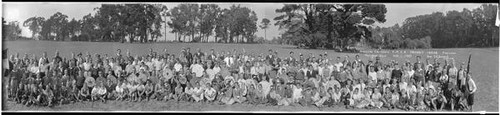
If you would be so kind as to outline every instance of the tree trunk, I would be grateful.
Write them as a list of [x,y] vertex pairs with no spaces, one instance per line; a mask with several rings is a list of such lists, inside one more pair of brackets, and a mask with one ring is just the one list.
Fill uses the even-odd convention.
[[267,29],[263,29],[265,30],[265,39],[267,39]]

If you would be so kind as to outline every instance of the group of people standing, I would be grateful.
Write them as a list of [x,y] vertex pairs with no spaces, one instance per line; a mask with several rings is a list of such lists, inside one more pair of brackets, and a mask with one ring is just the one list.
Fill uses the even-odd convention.
[[424,64],[418,55],[414,63],[407,61],[402,63],[392,60],[382,61],[379,56],[374,60],[362,61],[358,54],[353,59],[348,56],[333,58],[326,53],[317,56],[312,54],[295,56],[294,52],[289,52],[289,56],[278,57],[278,52],[269,49],[269,54],[258,54],[246,52],[240,52],[236,50],[217,52],[212,49],[207,54],[199,49],[193,53],[187,48],[183,48],[181,52],[176,54],[166,50],[154,53],[153,49],[143,55],[132,56],[128,50],[124,56],[119,48],[115,54],[108,55],[72,53],[69,58],[59,56],[58,50],[53,57],[48,57],[45,51],[39,59],[34,53],[31,57],[27,53],[21,58],[18,53],[9,57],[4,63],[4,77],[9,78],[8,91],[8,99],[27,106],[52,106],[85,101],[100,101],[105,102],[109,100],[122,101],[175,101],[204,102],[229,105],[237,103],[254,104],[264,104],[274,106],[307,106],[381,109],[397,109],[417,111],[436,111],[445,108],[451,110],[472,110],[474,95],[477,88],[465,64],[456,65],[455,60],[443,59],[434,59],[431,64],[427,58]]

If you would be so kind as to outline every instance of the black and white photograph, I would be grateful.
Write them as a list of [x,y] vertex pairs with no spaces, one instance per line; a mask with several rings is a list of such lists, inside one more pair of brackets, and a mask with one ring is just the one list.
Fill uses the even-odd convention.
[[406,113],[474,113],[499,112],[499,38],[500,14],[498,3],[298,3],[279,2],[275,3],[201,2],[178,3],[173,2],[2,2],[2,48],[1,111],[6,112],[240,112],[245,113],[268,112],[305,112],[350,113],[364,112],[383,113],[399,112]]

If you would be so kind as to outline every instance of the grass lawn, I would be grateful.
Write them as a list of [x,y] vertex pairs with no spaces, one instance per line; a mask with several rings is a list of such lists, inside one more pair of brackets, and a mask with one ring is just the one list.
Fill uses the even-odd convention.
[[[198,47],[203,51],[208,53],[211,48],[217,51],[231,51],[235,49],[239,52],[244,51],[258,54],[263,53],[264,55],[268,54],[268,50],[271,49],[278,51],[278,55],[282,57],[288,56],[290,51],[294,51],[297,58],[300,53],[308,55],[311,53],[317,57],[319,53],[328,52],[329,58],[334,59],[338,56],[343,56],[348,55],[353,58],[357,54],[366,62],[370,57],[367,57],[375,54],[382,55],[381,61],[398,60],[400,63],[407,60],[414,62],[417,55],[399,54],[399,57],[392,57],[394,53],[339,53],[329,50],[295,49],[295,46],[283,45],[259,44],[228,44],[206,43],[163,43],[141,44],[119,43],[59,42],[37,41],[5,41],[2,49],[9,48],[9,55],[15,54],[15,52],[19,52],[21,57],[26,53],[31,54],[36,54],[39,58],[44,50],[47,52],[49,57],[53,56],[56,50],[60,50],[60,55],[64,57],[71,57],[71,52],[87,54],[87,52],[104,54],[115,55],[117,49],[122,49],[122,54],[126,55],[126,49],[130,50],[132,55],[141,55],[147,53],[151,47],[157,52],[161,52],[166,48],[168,52],[178,54],[183,47],[190,47],[192,52],[197,51]],[[63,105],[52,108],[46,107],[28,107],[8,101],[3,106],[2,110],[13,111],[111,111],[115,110],[128,111],[232,111],[316,111],[320,110],[327,111],[381,111],[390,112],[386,109],[347,109],[342,107],[328,108],[305,107],[293,106],[285,107],[258,105],[257,106],[242,104],[230,105],[232,106],[210,104],[192,103],[158,102],[154,101],[150,102],[139,102],[135,103],[110,101],[106,103],[97,102],[93,103],[87,102]],[[433,52],[437,52],[441,55],[450,57],[455,59],[457,65],[462,62],[467,62],[468,55],[472,53],[471,65],[470,70],[476,83],[478,90],[475,95],[475,101],[474,110],[478,111],[499,112],[499,106],[498,81],[499,75],[499,48],[455,48],[451,49],[420,49],[412,51]],[[430,56],[436,56],[423,53],[418,55],[422,56],[425,63],[425,57]],[[382,50],[387,52],[400,51],[404,51],[409,52],[413,50]],[[441,52],[455,52],[451,54],[444,54]],[[401,111],[399,110],[390,110],[393,111]]]

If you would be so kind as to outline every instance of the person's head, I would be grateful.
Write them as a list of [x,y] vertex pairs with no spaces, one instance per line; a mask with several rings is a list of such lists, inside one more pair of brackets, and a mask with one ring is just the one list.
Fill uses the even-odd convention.
[[369,72],[374,72],[375,67],[373,66],[369,66]]
[[416,61],[419,62],[421,58],[420,56],[416,56]]
[[64,75],[68,75],[69,72],[68,69],[64,69]]
[[393,78],[392,80],[392,84],[397,84],[398,83],[397,79]]
[[354,90],[355,95],[356,94],[359,93],[359,88],[357,86]]

